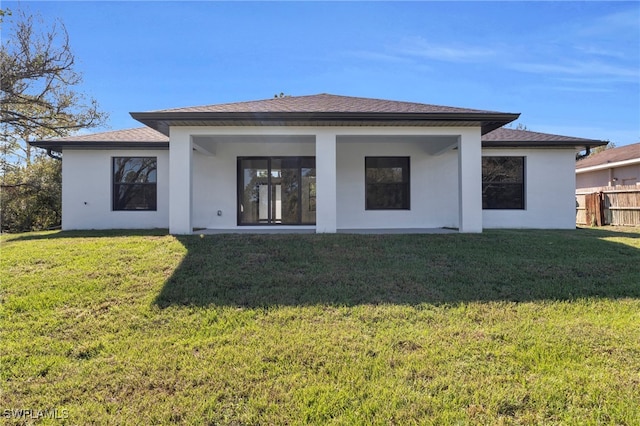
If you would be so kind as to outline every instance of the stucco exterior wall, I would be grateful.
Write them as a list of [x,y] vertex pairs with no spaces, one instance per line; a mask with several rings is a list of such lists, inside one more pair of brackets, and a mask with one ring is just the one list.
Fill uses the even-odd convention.
[[481,153],[485,156],[525,156],[525,210],[483,210],[483,228],[527,228],[550,229],[575,229],[575,151],[571,149],[484,149]]
[[[168,184],[169,179],[168,166],[168,151],[164,150],[75,150],[65,149],[63,153],[62,170],[62,230],[87,229],[123,229],[168,228],[169,199]],[[112,157],[153,156],[157,157],[157,211],[112,211]]]
[[605,169],[606,170],[598,170],[587,173],[576,174],[576,188],[586,188],[593,187],[608,186],[609,176],[609,171]]
[[628,166],[616,168],[613,171],[613,177],[617,179],[614,183],[617,185],[636,185],[640,184],[640,164],[637,164]]
[[[438,156],[428,155],[422,142],[395,142],[391,143],[342,140],[338,136],[337,143],[337,229],[366,228],[387,228],[456,227],[458,222],[457,177],[457,157],[454,150]],[[298,142],[294,141],[280,143],[240,142],[216,143],[215,155],[209,156],[194,151],[193,206],[193,223],[196,228],[230,229],[237,227],[237,158],[253,156],[315,156],[315,146],[313,142]],[[366,156],[410,156],[411,196],[411,210],[387,210],[365,211],[365,175],[364,160]]]
[[611,179],[611,186],[626,185],[640,185],[640,164],[633,164],[625,166],[616,167],[611,170],[607,169],[595,170],[576,174],[576,188],[590,188],[610,186],[609,184]]
[[[423,228],[456,227],[458,223],[458,181],[457,158],[455,151],[451,150],[438,156],[429,155],[426,151],[428,142],[407,142],[395,141],[391,143],[362,141],[342,141],[338,137],[337,152],[337,229],[380,228]],[[410,210],[365,210],[365,160],[366,156],[401,156],[410,157]]]
[[[315,156],[315,146],[313,142],[301,142],[294,139],[288,142],[277,143],[265,142],[218,142],[215,147],[215,155],[204,155],[194,150],[193,156],[193,227],[200,228],[230,229],[237,227],[237,157],[267,156]],[[216,213],[221,210],[221,217]]]
[[[365,129],[359,129],[360,134],[336,136],[336,220],[338,229],[411,228],[457,227],[459,223],[459,176],[457,151],[447,147],[447,141],[434,139],[414,137],[416,133],[395,137],[368,137]],[[169,228],[169,150],[75,150],[65,149],[63,156],[63,229]],[[237,227],[237,158],[255,156],[316,156],[313,128],[297,129],[302,135],[289,134],[282,138],[277,134],[243,139],[236,134],[228,138],[221,136],[211,143],[199,143],[207,152],[192,151],[192,226],[197,228],[233,229]],[[525,156],[525,187],[526,198],[524,210],[482,210],[483,228],[573,228],[575,224],[575,153],[573,149],[484,149],[481,155],[502,155]],[[157,211],[112,211],[112,159],[116,156],[154,156],[158,158]],[[410,161],[411,210],[365,210],[365,156],[409,156]],[[458,130],[447,129],[447,138],[453,137]],[[444,150],[433,149],[440,143]]]

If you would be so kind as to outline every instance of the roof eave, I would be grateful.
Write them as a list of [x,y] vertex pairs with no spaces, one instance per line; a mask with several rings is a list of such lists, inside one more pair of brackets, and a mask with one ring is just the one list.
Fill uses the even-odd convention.
[[44,149],[48,149],[60,153],[65,148],[90,149],[103,149],[107,148],[118,149],[169,149],[169,142],[160,142],[120,141],[34,141],[28,143],[32,146]]
[[583,173],[588,172],[608,169],[629,166],[637,164],[640,164],[640,158],[631,159],[618,161],[614,162],[606,163],[590,166],[582,167],[576,166],[576,173]]
[[588,140],[579,140],[571,141],[561,140],[555,141],[552,140],[548,141],[482,141],[482,148],[521,148],[525,147],[536,148],[574,148],[582,150],[595,147],[607,145],[608,141]]
[[432,121],[459,121],[481,122],[482,134],[488,133],[517,119],[521,115],[517,113],[380,113],[320,112],[236,112],[232,113],[204,112],[130,112],[131,116],[138,121],[168,136],[171,122],[205,122],[213,126],[220,123],[253,121],[257,125],[292,124],[303,122],[312,122],[320,124],[331,122],[349,122],[378,123],[387,121],[406,124],[421,123]]

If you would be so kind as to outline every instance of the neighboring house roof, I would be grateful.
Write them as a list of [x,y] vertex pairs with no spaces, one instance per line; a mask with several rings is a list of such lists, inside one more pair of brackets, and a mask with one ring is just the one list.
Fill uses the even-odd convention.
[[576,164],[576,173],[580,173],[590,171],[640,163],[640,143],[637,143],[624,146],[608,149],[579,160]]
[[339,126],[377,125],[382,126],[481,126],[483,134],[507,124],[518,118],[520,114],[441,106],[426,104],[324,94],[277,98],[255,101],[180,108],[146,112],[132,112],[131,116],[142,123],[167,135],[170,126],[252,126],[258,125]]

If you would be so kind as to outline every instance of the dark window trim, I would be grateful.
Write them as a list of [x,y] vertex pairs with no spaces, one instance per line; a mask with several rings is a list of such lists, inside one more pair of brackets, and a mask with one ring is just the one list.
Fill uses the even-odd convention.
[[[365,180],[365,211],[381,211],[388,210],[392,211],[403,210],[411,210],[411,156],[365,156],[364,166]],[[406,160],[406,182],[404,181],[399,183],[395,182],[388,182],[389,185],[395,185],[402,184],[406,185],[406,193],[407,195],[406,206],[398,207],[370,207],[367,203],[367,191],[370,184],[367,178],[367,159],[402,159]],[[385,183],[376,183],[379,185]]]
[[[157,211],[157,176],[158,172],[157,161],[157,157],[153,156],[113,156],[111,159],[111,211]],[[122,159],[120,158],[129,159],[133,158],[152,159],[156,162],[156,182],[138,182],[134,183],[122,182],[116,182],[115,177],[115,169],[116,159]],[[148,208],[116,208],[116,185],[141,186],[154,186],[156,194],[156,202],[154,207]]]
[[[296,159],[299,172],[299,177],[302,178],[302,163],[304,159],[313,159],[315,169],[315,156],[239,156],[237,159],[237,171],[236,188],[237,192],[236,207],[237,226],[315,226],[318,221],[302,223],[302,208],[299,206],[297,214],[297,223],[287,223],[285,224],[272,222],[272,210],[268,209],[268,214],[267,223],[242,223],[242,216],[240,207],[242,203],[243,192],[241,189],[243,181],[243,177],[242,160],[267,160],[267,185],[271,188],[271,180],[272,160],[285,159]],[[302,200],[302,185],[298,185],[298,200]],[[267,203],[271,207],[271,189],[267,192]]]
[[519,207],[484,207],[484,188],[485,184],[484,175],[484,170],[482,170],[483,177],[482,178],[483,202],[483,210],[506,210],[517,211],[526,210],[527,206],[527,181],[526,177],[527,165],[527,156],[511,155],[487,155],[482,157],[482,159],[487,158],[516,158],[522,160],[522,168],[520,176],[520,182],[511,182],[503,183],[489,182],[495,185],[507,187],[509,185],[517,185],[521,186],[521,203]]

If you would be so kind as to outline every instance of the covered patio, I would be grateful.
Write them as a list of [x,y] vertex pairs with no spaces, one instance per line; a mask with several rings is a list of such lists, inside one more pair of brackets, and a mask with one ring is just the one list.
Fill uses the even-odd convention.
[[[249,227],[299,227],[321,233],[334,233],[342,230],[421,229],[457,228],[462,232],[482,232],[481,155],[480,129],[471,127],[421,127],[417,128],[397,127],[342,127],[320,128],[291,126],[265,127],[190,127],[172,127],[169,145],[170,180],[169,185],[169,227],[172,234],[189,234],[196,228],[235,230]],[[276,192],[268,190],[270,207],[274,211],[272,221],[255,213],[264,224],[245,220],[244,214],[248,208],[244,192],[249,182],[243,182],[244,167],[241,160],[246,159],[283,159],[308,158],[313,160],[313,217],[294,225],[276,221],[281,213],[275,211],[275,202],[282,203],[279,185]],[[369,210],[365,198],[365,163],[367,158],[410,158],[411,186],[407,195],[412,201],[406,208]],[[255,211],[263,206],[253,206]]]

